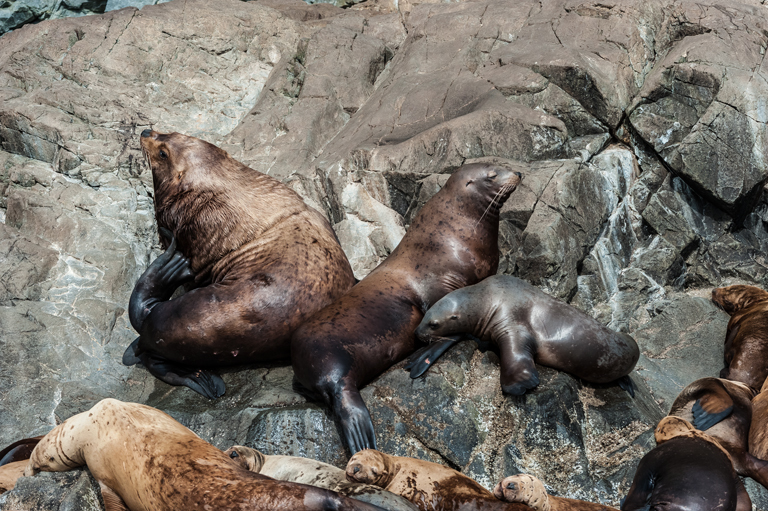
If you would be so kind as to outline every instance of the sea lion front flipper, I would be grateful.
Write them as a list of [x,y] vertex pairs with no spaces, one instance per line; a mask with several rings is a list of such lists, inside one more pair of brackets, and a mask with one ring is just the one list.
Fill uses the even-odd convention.
[[99,484],[104,505],[105,511],[130,511],[129,509],[121,497],[113,490],[101,481],[99,481]]
[[140,355],[140,359],[146,368],[152,375],[168,384],[176,386],[186,386],[198,393],[210,399],[215,399],[221,397],[225,392],[226,387],[220,376],[205,370],[187,368],[173,364],[157,356],[145,353]]
[[500,350],[501,387],[504,393],[518,396],[523,395],[526,391],[535,387],[539,384],[539,376],[534,363],[534,356],[536,352],[535,340],[530,332],[523,327],[518,325],[505,330],[496,340]]
[[127,366],[131,366],[140,363],[142,361],[139,355],[140,353],[138,345],[141,337],[137,337],[126,349],[122,357],[122,361],[123,365]]
[[763,486],[768,489],[768,461],[760,459],[748,453],[744,453],[744,462],[745,474]]
[[346,388],[335,394],[333,401],[334,412],[340,420],[343,434],[352,456],[359,451],[366,449],[377,449],[374,429],[369,411],[357,389]]
[[137,332],[141,332],[141,326],[155,304],[161,302],[169,300],[173,293],[180,285],[194,277],[188,261],[181,253],[176,251],[176,239],[166,230],[171,240],[167,250],[148,266],[137,282],[129,300],[129,318],[133,327]]
[[692,422],[695,428],[701,431],[705,431],[718,423],[731,414],[734,404],[731,397],[724,388],[718,387],[705,394],[694,403],[692,407],[693,420]]
[[628,376],[630,375],[626,375],[615,381],[619,387],[629,393],[634,400],[635,394],[635,386],[633,380]]
[[423,375],[443,354],[460,341],[461,336],[449,336],[441,338],[437,341],[433,342],[417,351],[408,358],[408,362],[404,367],[405,370],[410,370],[410,376],[413,380]]

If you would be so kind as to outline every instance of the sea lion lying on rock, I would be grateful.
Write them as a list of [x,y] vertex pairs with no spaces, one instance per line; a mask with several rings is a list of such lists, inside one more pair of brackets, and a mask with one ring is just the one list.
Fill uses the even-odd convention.
[[273,511],[277,509],[304,510],[341,510],[374,511],[382,508],[344,497],[330,491],[304,485],[279,481],[253,473],[234,464],[229,457],[163,412],[144,405],[105,399],[96,404],[91,410],[73,416],[47,434],[34,449],[25,471],[25,477],[44,471],[64,471],[86,465],[93,476],[122,499],[130,511],[205,511],[256,510]]
[[[632,336],[611,330],[578,309],[552,297],[524,281],[508,275],[495,275],[475,284],[452,292],[442,298],[429,309],[416,330],[416,335],[422,340],[470,334],[484,341],[493,341],[500,349],[501,389],[508,394],[521,395],[540,383],[534,362],[570,373],[589,382],[600,383],[616,382],[634,396],[633,384],[628,376],[639,358],[639,349]],[[422,375],[440,355],[458,341],[456,336],[435,342],[411,358],[407,366],[413,378]]]
[[669,415],[659,423],[655,431],[657,446],[641,459],[629,491],[621,506],[621,511],[647,511],[651,509],[690,511],[751,511],[751,501],[734,468],[728,452],[713,438],[697,430],[684,419]]
[[744,285],[734,285],[712,290],[712,300],[726,312],[731,315],[727,328],[724,352],[725,367],[720,373],[720,377],[742,382],[756,390],[760,389],[768,374],[768,292],[754,286]]
[[514,167],[488,163],[475,163],[461,167],[452,174],[441,190],[428,201],[414,219],[402,240],[386,260],[341,298],[319,312],[297,329],[292,338],[291,357],[296,378],[305,388],[328,404],[340,420],[344,438],[351,452],[376,446],[374,429],[369,412],[358,390],[416,349],[416,339],[413,332],[427,309],[445,294],[496,273],[499,261],[498,238],[500,208],[520,181],[521,175]]
[[391,511],[415,511],[419,509],[402,497],[372,485],[347,481],[345,471],[331,465],[307,458],[288,456],[265,455],[258,450],[243,446],[233,446],[224,452],[234,461],[248,470],[279,480],[305,484],[334,491],[346,496],[376,505]]
[[[147,130],[141,133],[141,146],[152,170],[156,220],[169,248],[146,269],[136,285],[129,304],[130,321],[140,336],[126,351],[123,360],[127,366],[141,361],[153,375],[172,385],[185,385],[212,399],[224,393],[224,383],[218,376],[199,369],[265,362],[289,357],[291,333],[314,313],[348,291],[355,282],[351,267],[328,221],[317,211],[306,205],[298,194],[275,179],[236,162],[225,151],[205,141],[177,133],[163,134]],[[194,289],[170,301],[175,288],[194,277]]]
[[753,422],[753,401],[754,391],[744,383],[716,378],[703,378],[693,382],[684,389],[672,404],[669,414],[680,417],[692,423],[693,427],[716,439],[721,446],[727,450],[739,475],[751,477],[764,486],[768,486],[768,462],[757,458],[750,453],[750,426]]
[[751,403],[752,409],[752,414],[749,432],[749,451],[752,456],[761,460],[768,458],[768,379],[766,379],[759,394],[753,398]]
[[493,493],[500,500],[525,504],[536,511],[619,511],[614,508],[596,503],[548,495],[543,483],[539,479],[527,474],[518,474],[506,478],[497,484]]
[[17,461],[11,462],[0,467],[0,494],[4,493],[13,489],[18,479],[24,475],[24,472],[28,464],[28,460]]
[[391,456],[375,450],[368,449],[359,452],[350,459],[346,468],[346,474],[349,479],[357,482],[376,485],[386,490],[404,497],[413,503],[422,511],[502,511],[522,511],[531,509],[524,504],[502,502],[477,482],[457,471],[439,464],[412,458]]

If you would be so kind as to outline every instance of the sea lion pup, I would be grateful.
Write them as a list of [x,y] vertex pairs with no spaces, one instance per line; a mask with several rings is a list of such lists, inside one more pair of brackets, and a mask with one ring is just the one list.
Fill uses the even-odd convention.
[[497,271],[499,257],[498,244],[499,214],[501,207],[520,181],[521,175],[510,167],[487,163],[472,163],[457,169],[440,191],[429,200],[413,220],[407,233],[390,256],[344,296],[319,312],[297,329],[292,338],[292,361],[297,381],[327,403],[340,420],[344,439],[352,453],[376,446],[374,430],[369,412],[358,390],[415,350],[416,342],[413,332],[427,309],[448,292],[477,282]]
[[334,491],[346,496],[381,507],[390,511],[415,511],[419,509],[402,497],[372,485],[347,481],[345,471],[331,465],[307,458],[288,456],[265,455],[258,450],[243,446],[233,446],[224,452],[234,461],[247,470],[279,480],[305,484]]
[[[152,172],[155,193],[154,200],[157,223],[168,249],[146,269],[136,285],[129,303],[129,320],[140,336],[127,350],[122,360],[127,366],[141,361],[153,375],[172,385],[185,385],[212,399],[224,393],[224,383],[219,377],[199,369],[262,362],[289,358],[291,334],[299,324],[351,288],[355,281],[351,268],[328,221],[316,210],[306,205],[298,194],[275,179],[238,163],[221,149],[202,140],[177,133],[163,134],[146,130],[141,133],[141,145]],[[176,287],[194,277],[194,289],[173,300],[169,300]]]
[[602,504],[548,495],[543,483],[533,476],[526,474],[517,474],[503,479],[494,489],[494,496],[506,502],[516,502],[525,504],[536,511],[619,511],[614,508]]
[[367,449],[357,453],[350,459],[346,468],[347,479],[363,483],[372,484],[404,497],[413,503],[422,511],[518,511],[531,510],[528,506],[518,503],[509,503],[501,501],[475,481],[459,472],[439,464],[414,458],[391,456],[375,450]]
[[754,286],[744,285],[733,285],[712,290],[712,301],[730,315],[725,342],[724,357],[725,368],[720,372],[720,377],[743,382],[755,390],[760,388],[768,375],[768,292]]
[[658,446],[645,455],[640,461],[630,489],[621,506],[621,511],[646,511],[653,509],[688,511],[751,511],[751,501],[741,481],[735,471],[728,452],[713,438],[697,430],[681,417],[667,416],[659,423],[654,433]]
[[[578,309],[552,297],[524,281],[508,275],[495,275],[476,284],[454,291],[441,299],[429,309],[416,330],[416,334],[421,340],[466,334],[471,334],[484,341],[493,341],[500,349],[501,388],[507,394],[520,395],[539,384],[539,377],[534,362],[570,373],[589,382],[606,383],[615,381],[634,396],[633,384],[627,375],[631,372],[639,358],[639,347],[631,336],[611,330]],[[407,367],[414,378],[424,373],[445,350],[458,341],[454,339],[441,340],[412,357]]]
[[333,492],[300,484],[277,481],[245,470],[235,464],[220,450],[206,442],[163,412],[143,405],[106,399],[96,404],[91,410],[73,416],[47,434],[35,448],[26,468],[25,477],[44,471],[65,471],[85,464],[94,477],[120,497],[130,511],[209,511],[290,509],[295,510],[348,510],[373,511],[381,508],[341,496]]
[[753,401],[754,391],[744,383],[711,377],[697,380],[686,387],[672,404],[669,414],[680,417],[692,423],[695,429],[704,431],[727,450],[739,475],[751,477],[764,486],[768,487],[768,462],[757,458],[750,453],[750,426],[753,422]]

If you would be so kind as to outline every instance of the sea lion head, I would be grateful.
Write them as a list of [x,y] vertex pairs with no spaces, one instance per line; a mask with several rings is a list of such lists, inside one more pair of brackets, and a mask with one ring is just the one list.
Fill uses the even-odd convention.
[[85,414],[77,414],[56,427],[43,437],[33,450],[24,473],[25,477],[33,476],[41,471],[54,472],[67,471],[86,464],[82,451],[80,438],[83,433],[79,425],[84,422],[88,422],[87,417],[81,417]]
[[712,301],[726,312],[732,314],[741,310],[745,309],[758,302],[768,299],[768,293],[758,287],[747,285],[734,285],[712,289]]
[[689,422],[681,417],[673,416],[667,416],[660,421],[657,426],[654,433],[656,442],[659,445],[673,438],[680,436],[693,436],[693,432],[696,431],[695,427]]
[[375,485],[386,488],[395,476],[394,464],[388,455],[372,449],[367,449],[357,452],[349,461],[346,468],[346,476],[349,481]]
[[243,446],[236,445],[231,447],[224,452],[233,462],[243,468],[252,472],[259,473],[265,462],[265,457],[261,452],[255,449]]
[[461,204],[464,210],[473,205],[483,209],[479,212],[482,217],[490,213],[498,213],[505,202],[521,181],[523,175],[512,165],[487,162],[479,162],[465,165],[452,174],[444,186]]
[[550,504],[547,492],[542,482],[538,479],[530,475],[524,474],[519,474],[505,478],[495,487],[493,492],[496,498],[500,500],[512,503],[523,503],[537,511],[550,511]]
[[429,308],[415,332],[416,336],[423,341],[455,334],[461,332],[471,331],[473,325],[469,325],[468,317],[466,311],[467,305],[462,288],[459,292],[450,293],[436,302],[433,306]]

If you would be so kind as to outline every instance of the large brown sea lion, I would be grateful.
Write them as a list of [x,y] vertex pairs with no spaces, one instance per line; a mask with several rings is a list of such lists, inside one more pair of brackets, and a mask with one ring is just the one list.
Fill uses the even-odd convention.
[[768,462],[757,458],[750,453],[750,427],[753,415],[753,401],[754,391],[744,383],[709,377],[697,380],[686,387],[678,396],[672,405],[669,414],[680,417],[692,423],[697,430],[704,431],[727,450],[739,475],[751,477],[764,486],[768,485]]
[[317,313],[294,333],[292,340],[292,361],[297,380],[324,400],[340,419],[344,438],[352,453],[376,446],[374,431],[369,412],[359,393],[360,388],[414,351],[417,343],[413,332],[426,310],[448,292],[477,282],[497,271],[499,258],[498,243],[499,212],[502,205],[519,183],[521,175],[512,168],[488,163],[475,163],[461,167],[447,181],[441,190],[428,201],[414,219],[406,235],[386,260],[341,298]]
[[350,459],[346,468],[346,474],[349,479],[363,483],[375,485],[406,498],[423,511],[521,511],[530,510],[529,506],[519,503],[509,503],[501,501],[475,481],[459,472],[439,464],[412,458],[392,456],[371,449],[358,452]]
[[250,471],[279,480],[305,484],[334,491],[346,496],[370,503],[391,511],[418,511],[414,505],[402,497],[372,485],[348,481],[344,470],[322,462],[306,458],[290,456],[266,455],[255,449],[243,446],[233,446],[224,452],[235,462]]
[[504,478],[494,489],[494,494],[497,498],[506,502],[514,502],[526,504],[535,511],[619,511],[614,508],[601,504],[585,501],[548,495],[543,483],[539,479],[527,474],[519,474]]
[[[225,151],[202,140],[176,133],[164,134],[146,130],[141,135],[141,145],[152,170],[157,224],[169,244],[167,251],[149,266],[136,285],[129,304],[130,321],[141,336],[126,350],[123,360],[128,365],[142,361],[155,376],[172,385],[186,385],[211,399],[224,393],[222,379],[199,369],[288,358],[292,331],[309,317],[351,288],[355,281],[351,268],[328,221],[318,212],[305,204],[299,195],[275,179],[247,167],[231,158]],[[194,276],[194,289],[177,298],[169,300],[175,289]]]
[[731,316],[727,328],[724,353],[725,368],[720,372],[720,377],[743,382],[755,390],[760,388],[768,375],[768,292],[756,287],[747,285],[735,285],[712,290],[712,300]]
[[[454,291],[442,298],[429,309],[416,330],[416,335],[423,340],[460,334],[471,334],[484,341],[493,341],[500,349],[502,390],[508,394],[521,395],[540,383],[534,362],[565,371],[590,382],[605,383],[614,381],[634,395],[632,383],[628,375],[639,359],[639,347],[630,335],[613,331],[574,307],[555,299],[523,280],[507,275],[495,275],[476,284]],[[445,350],[458,341],[453,338],[440,340],[410,359],[411,377],[420,376]]]
[[206,442],[163,412],[144,405],[104,399],[88,411],[73,416],[47,434],[35,448],[26,468],[25,475],[30,477],[40,471],[64,471],[85,465],[96,479],[120,497],[131,511],[246,511],[286,509],[297,510],[348,510],[373,511],[381,508],[341,496],[333,492],[300,484],[277,481],[254,473],[237,466],[220,450]]
[[751,501],[734,468],[728,452],[713,438],[697,430],[681,417],[667,416],[658,424],[655,434],[658,446],[644,456],[639,464],[629,491],[621,506],[621,511],[646,511],[654,509],[662,509],[672,511],[751,511]]

